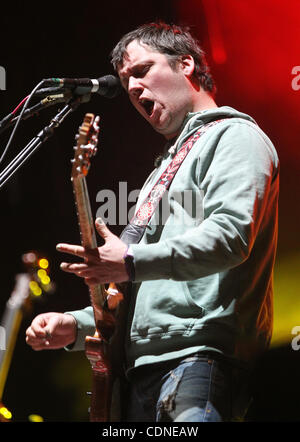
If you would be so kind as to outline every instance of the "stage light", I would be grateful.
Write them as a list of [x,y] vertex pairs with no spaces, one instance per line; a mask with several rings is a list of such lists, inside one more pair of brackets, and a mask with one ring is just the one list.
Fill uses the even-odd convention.
[[49,267],[49,263],[47,259],[43,258],[41,258],[38,262],[39,267],[43,269],[47,269]]
[[47,275],[46,275],[41,278],[41,282],[43,285],[47,285],[50,284],[50,280],[51,281],[49,276]]
[[48,276],[46,271],[43,269],[39,269],[37,272],[37,274],[39,278],[40,279],[45,278],[43,277]]
[[35,296],[40,296],[42,294],[42,290],[36,281],[30,281],[29,285],[31,293]]
[[44,422],[44,420],[40,415],[34,414],[32,414],[28,416],[28,420],[31,422]]
[[6,407],[2,406],[0,409],[0,415],[4,417],[6,420],[10,420],[12,418],[12,414]]

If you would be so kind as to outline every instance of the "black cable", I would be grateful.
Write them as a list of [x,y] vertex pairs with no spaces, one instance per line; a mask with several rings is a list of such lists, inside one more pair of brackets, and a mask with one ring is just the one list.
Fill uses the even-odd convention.
[[8,150],[15,135],[18,128],[19,124],[26,109],[30,101],[36,90],[42,86],[46,80],[41,80],[43,81],[39,82],[31,92],[28,97],[24,105],[12,132],[8,141],[5,147],[0,159],[0,163],[2,162]]
[[[38,103],[27,109],[25,111],[23,114],[22,119],[25,120],[33,115],[37,114],[43,109],[60,103],[65,102],[69,99],[68,98],[67,94],[59,94],[55,95],[50,95],[44,98],[38,102]],[[17,122],[18,118],[18,116],[14,116],[14,113],[10,113],[10,121],[6,123],[2,128],[0,124],[0,134],[13,125]],[[7,119],[8,121],[8,116],[3,120]]]
[[51,119],[51,123],[39,132],[16,157],[0,174],[0,189],[13,175],[46,140],[53,134],[53,130],[60,125],[65,118],[79,106],[82,101],[82,96],[80,100],[79,97],[76,97],[68,103],[56,116]]

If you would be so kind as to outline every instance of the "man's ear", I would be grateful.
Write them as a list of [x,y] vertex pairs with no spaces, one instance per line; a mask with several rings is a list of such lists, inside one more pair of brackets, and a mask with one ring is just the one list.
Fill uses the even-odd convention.
[[193,57],[190,55],[182,55],[180,60],[180,64],[182,71],[186,76],[191,77],[193,74],[195,67],[195,63]]

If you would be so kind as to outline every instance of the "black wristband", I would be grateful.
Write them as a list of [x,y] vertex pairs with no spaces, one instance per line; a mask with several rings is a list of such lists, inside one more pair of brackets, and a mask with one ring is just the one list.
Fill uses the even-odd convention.
[[130,281],[134,281],[135,279],[135,273],[134,258],[132,254],[128,253],[128,248],[124,257],[125,267]]

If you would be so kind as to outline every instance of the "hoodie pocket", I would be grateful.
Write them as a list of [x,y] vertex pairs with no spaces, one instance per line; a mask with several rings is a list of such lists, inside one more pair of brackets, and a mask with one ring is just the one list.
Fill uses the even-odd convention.
[[147,336],[154,335],[158,336],[171,331],[181,333],[190,328],[191,324],[194,320],[202,317],[204,313],[203,308],[195,303],[191,296],[186,282],[167,280],[155,281],[145,282],[141,284],[140,289],[137,295],[134,317],[132,327],[132,334],[136,336]]
[[196,313],[198,318],[204,315],[205,311],[205,310],[202,306],[195,302],[195,301],[192,295],[191,296],[191,292],[187,282],[182,282],[182,287],[186,300],[187,304],[191,307],[192,311]]

